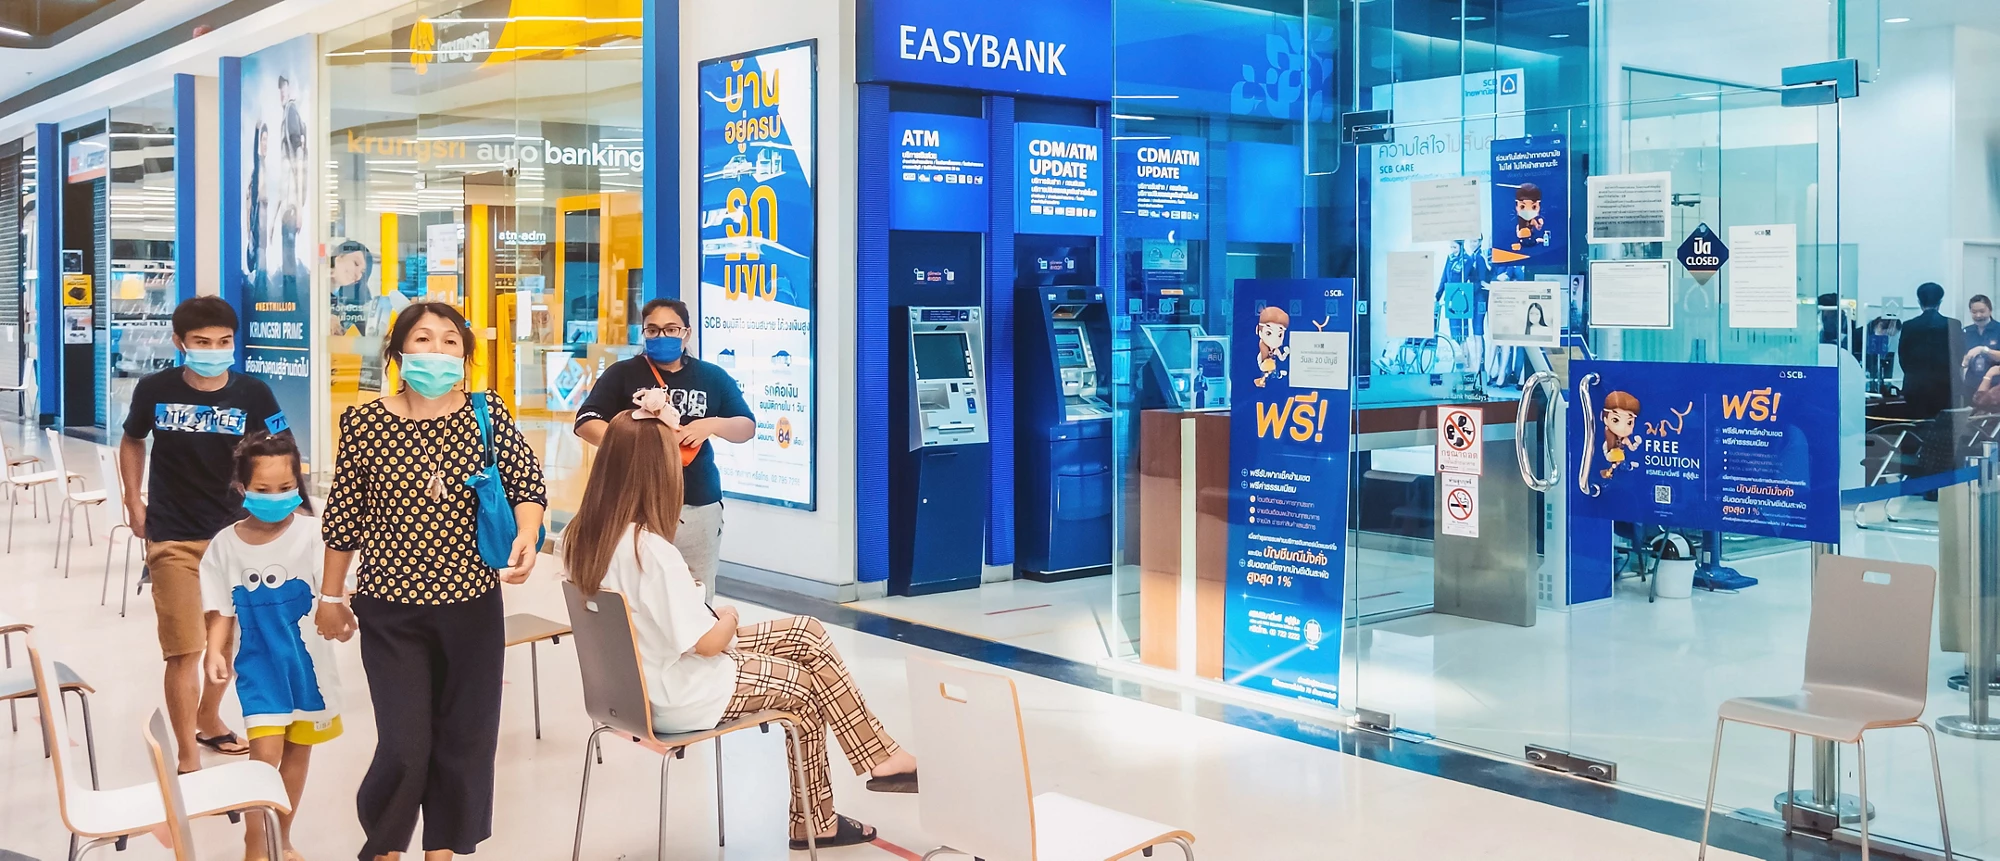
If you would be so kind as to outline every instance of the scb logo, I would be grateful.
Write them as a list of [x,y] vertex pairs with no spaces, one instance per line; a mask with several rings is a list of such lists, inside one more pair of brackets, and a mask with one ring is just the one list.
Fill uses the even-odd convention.
[[1520,74],[1511,72],[1499,75],[1498,80],[1498,94],[1503,95],[1515,95],[1520,93],[1521,87]]

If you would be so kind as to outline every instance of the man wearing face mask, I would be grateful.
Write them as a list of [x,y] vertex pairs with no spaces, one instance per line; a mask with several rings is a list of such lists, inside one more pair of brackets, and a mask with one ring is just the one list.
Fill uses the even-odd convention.
[[690,311],[685,303],[674,299],[651,299],[641,314],[645,354],[610,365],[596,382],[577,415],[574,427],[576,435],[595,446],[601,441],[611,418],[633,407],[633,394],[646,389],[664,388],[681,421],[678,430],[684,468],[684,504],[680,527],[673,542],[712,600],[723,522],[722,493],[710,437],[733,443],[746,443],[756,435],[756,423],[736,381],[722,368],[684,353]]
[[[245,517],[242,496],[232,489],[235,445],[250,431],[284,432],[286,424],[273,394],[263,381],[233,371],[238,320],[235,309],[219,297],[205,296],[182,302],[172,314],[173,342],[184,358],[182,365],[147,375],[136,384],[119,451],[123,502],[134,535],[146,542],[146,562],[152,579],[160,645],[166,661],[165,700],[178,743],[179,769],[183,773],[201,768],[200,747],[229,755],[247,755],[249,746],[223,723],[218,710],[227,684],[203,683],[201,669],[206,636],[198,567],[209,542],[221,529]],[[153,455],[147,475],[147,436],[153,437]]]

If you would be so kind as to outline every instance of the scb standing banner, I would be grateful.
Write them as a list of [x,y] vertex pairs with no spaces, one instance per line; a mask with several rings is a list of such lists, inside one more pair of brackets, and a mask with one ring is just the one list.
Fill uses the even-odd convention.
[[236,124],[241,162],[240,219],[243,283],[243,371],[268,383],[304,453],[312,452],[311,322],[313,273],[319,256],[310,246],[314,222],[315,152],[318,133],[311,128],[318,115],[314,100],[317,93],[315,36],[302,36],[241,58],[240,67],[240,113]]
[[1611,520],[1832,543],[1839,541],[1840,515],[1839,490],[1838,375],[1836,368],[1748,365],[1720,366],[1670,363],[1577,361],[1570,364],[1579,408],[1571,410],[1568,430],[1574,464],[1569,489],[1572,513]]
[[1236,281],[1235,330],[1232,334],[1230,465],[1229,530],[1230,585],[1225,597],[1224,677],[1231,683],[1334,705],[1339,702],[1350,418],[1351,279]]
[[722,366],[736,378],[757,417],[757,432],[750,444],[715,448],[723,489],[728,496],[805,509],[815,508],[814,332],[816,268],[816,41],[806,41],[700,63],[700,203],[701,275],[698,346],[704,359]]

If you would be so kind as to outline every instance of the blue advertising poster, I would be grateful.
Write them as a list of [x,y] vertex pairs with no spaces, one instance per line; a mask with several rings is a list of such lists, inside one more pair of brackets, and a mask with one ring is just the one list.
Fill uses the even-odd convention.
[[1121,229],[1125,236],[1146,239],[1205,239],[1207,234],[1207,159],[1206,140],[1192,136],[1168,136],[1160,140],[1139,142],[1120,151],[1119,174]]
[[1533,136],[1492,141],[1493,225],[1492,263],[1498,265],[1565,262],[1570,210],[1567,199],[1568,181],[1566,139],[1562,136]]
[[313,152],[322,135],[311,128],[319,114],[313,103],[316,95],[314,36],[302,36],[244,57],[240,63],[240,115],[236,120],[243,185],[240,229],[244,291],[241,336],[244,373],[263,380],[273,392],[303,452],[310,458],[313,417],[311,311],[314,267],[318,265],[313,199],[318,173]]
[[1228,587],[1225,599],[1224,676],[1230,683],[1331,705],[1339,705],[1350,418],[1351,279],[1245,280],[1235,282],[1235,321],[1229,353],[1231,395],[1230,474],[1236,482],[1229,496]]
[[890,186],[890,229],[962,232],[985,232],[989,223],[988,166],[990,149],[987,124],[984,118],[894,111],[890,116],[892,175]]
[[1017,149],[1016,161],[1017,233],[1097,237],[1102,234],[1103,176],[1101,157],[1105,137],[1100,129],[1075,126],[1024,122],[1016,125]]
[[699,64],[700,231],[699,351],[702,358],[720,365],[737,380],[757,420],[756,436],[747,444],[718,444],[713,447],[725,495],[808,510],[815,506],[815,457],[814,352],[816,264],[816,42],[804,42]]
[[858,80],[907,83],[1105,102],[1112,97],[1112,0],[1010,0],[1004,3],[971,3],[960,0],[865,0],[860,6],[859,32],[870,34],[859,45]]
[[1570,364],[1579,408],[1571,411],[1569,432],[1577,462],[1570,489],[1572,512],[1580,516],[1656,525],[1825,542],[1839,539],[1838,373],[1836,368],[1732,365],[1722,374],[1715,365],[1632,362],[1578,361]]

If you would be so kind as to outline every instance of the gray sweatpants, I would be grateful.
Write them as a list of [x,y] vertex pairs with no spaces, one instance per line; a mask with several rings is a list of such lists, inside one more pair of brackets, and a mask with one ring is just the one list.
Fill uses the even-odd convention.
[[693,576],[703,587],[709,600],[713,601],[716,588],[715,579],[719,557],[723,519],[723,505],[719,502],[706,505],[684,507],[674,543],[684,558]]

